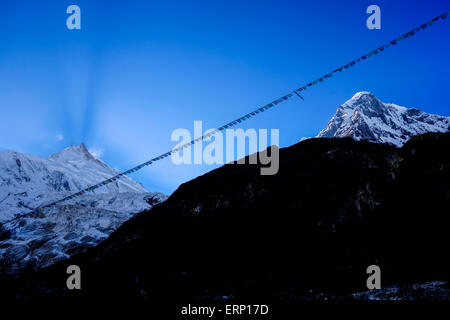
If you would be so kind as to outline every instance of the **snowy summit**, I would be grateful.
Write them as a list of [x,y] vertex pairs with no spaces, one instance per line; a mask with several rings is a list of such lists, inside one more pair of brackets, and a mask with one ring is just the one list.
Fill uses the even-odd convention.
[[74,145],[46,158],[9,151],[0,152],[0,262],[0,272],[20,269],[29,263],[34,267],[44,267],[95,245],[106,238],[124,222],[137,213],[149,209],[154,205],[163,201],[168,197],[160,193],[149,193],[141,184],[126,176],[119,180],[51,208],[44,209],[42,214],[28,214],[31,210],[59,199],[118,174],[117,170],[111,168],[101,160],[96,158],[82,144],[78,146]]
[[351,137],[357,140],[365,140],[382,143],[389,143],[397,146],[401,146],[413,136],[429,132],[446,132],[450,130],[450,117],[446,117],[433,114],[429,114],[418,109],[399,106],[391,103],[383,103],[371,92],[364,91],[356,93],[353,97],[338,108],[335,114],[331,119],[325,129],[320,132],[317,137]]

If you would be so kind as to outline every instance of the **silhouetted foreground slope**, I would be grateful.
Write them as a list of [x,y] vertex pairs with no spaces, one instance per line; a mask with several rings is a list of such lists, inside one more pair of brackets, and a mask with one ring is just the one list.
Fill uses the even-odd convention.
[[[89,299],[111,301],[145,301],[156,304],[165,300],[191,302],[226,296],[237,299],[267,300],[316,298],[316,293],[323,292],[328,295],[344,295],[358,291],[366,291],[367,265],[378,264],[382,271],[382,285],[449,279],[448,253],[450,218],[450,134],[423,134],[412,139],[401,148],[350,139],[310,139],[280,150],[280,170],[276,176],[260,176],[259,165],[226,165],[184,184],[165,202],[127,222],[96,248],[37,273],[24,274],[16,279],[4,279],[2,283],[3,299],[60,299],[66,301]],[[78,264],[82,269],[83,290],[65,290],[66,269],[69,264]],[[182,273],[175,270],[196,270]]]

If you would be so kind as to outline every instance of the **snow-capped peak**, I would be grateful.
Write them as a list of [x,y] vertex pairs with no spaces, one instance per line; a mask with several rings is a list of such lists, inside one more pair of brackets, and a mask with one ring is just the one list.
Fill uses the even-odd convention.
[[87,149],[84,143],[80,143],[82,144],[78,146],[76,145],[72,145],[55,154],[49,156],[50,161],[51,160],[63,162],[86,161],[93,161],[97,162],[101,166],[107,167],[107,165],[102,161],[93,156]]
[[373,93],[366,91],[361,91],[356,93],[355,93],[353,97],[352,96],[351,100],[357,100],[364,96],[368,96],[372,98],[376,98],[373,94]]
[[[117,170],[112,168],[89,153],[85,145],[79,146],[73,145],[47,158],[7,151],[0,152],[0,261],[0,274],[3,268],[7,271],[21,269],[26,262],[38,267],[45,266],[95,244],[104,239],[125,221],[137,213],[150,208],[155,204],[165,200],[166,195],[148,192],[141,184],[126,176],[119,180],[51,208],[44,209],[43,214],[22,216],[33,209],[60,199],[118,174]],[[10,220],[15,217],[21,217],[15,220]]]
[[399,146],[402,145],[413,136],[428,132],[445,132],[450,130],[450,117],[445,117],[426,113],[418,109],[399,106],[392,103],[382,103],[373,93],[366,91],[362,91],[356,93],[353,97],[340,106],[329,122],[326,128],[319,133],[318,137],[351,137],[357,140],[367,140],[382,143],[388,143]]
[[49,155],[49,159],[56,160],[64,159],[68,159],[73,160],[74,156],[76,158],[81,156],[88,160],[92,158],[92,156],[87,149],[84,143],[82,142],[79,146],[75,145],[70,145],[72,146],[67,147],[61,151],[50,156]]

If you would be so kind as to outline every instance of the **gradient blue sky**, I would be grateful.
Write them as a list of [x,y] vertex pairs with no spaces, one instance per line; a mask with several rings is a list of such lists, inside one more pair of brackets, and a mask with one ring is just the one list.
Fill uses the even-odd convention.
[[[8,149],[43,156],[47,156],[69,145],[85,142],[88,148],[102,151],[101,158],[113,167],[124,170],[169,150],[175,143],[170,141],[171,132],[177,128],[193,129],[193,120],[203,120],[205,128],[216,127],[305,84],[405,32],[450,9],[449,0],[407,1],[396,0],[300,1],[104,1],[16,1],[2,1],[0,10],[0,150]],[[243,128],[280,128],[280,146],[292,145],[305,136],[315,136],[326,124],[337,108],[357,91],[370,90],[383,101],[421,109],[427,112],[449,115],[448,91],[450,70],[450,18],[395,47],[305,92],[303,101],[292,99],[246,123]],[[203,165],[175,166],[168,158],[131,176],[153,191],[172,192],[180,184],[216,167]],[[373,3],[381,7],[382,30],[366,29],[366,8]],[[66,9],[72,3],[81,7],[82,30],[66,29]]]

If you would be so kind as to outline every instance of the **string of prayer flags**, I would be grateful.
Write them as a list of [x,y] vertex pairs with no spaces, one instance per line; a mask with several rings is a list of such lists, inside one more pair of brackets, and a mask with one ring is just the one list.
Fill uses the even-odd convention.
[[31,213],[43,212],[41,211],[45,208],[49,208],[66,201],[80,196],[86,193],[118,180],[128,174],[133,173],[155,162],[167,157],[173,153],[190,146],[201,140],[236,124],[255,116],[259,113],[274,107],[293,96],[294,93],[302,99],[304,99],[297,92],[305,91],[308,88],[332,77],[333,73],[341,72],[345,69],[352,67],[357,63],[364,61],[368,58],[378,54],[389,48],[398,44],[398,42],[412,37],[418,32],[425,29],[433,24],[440,19],[445,20],[450,12],[450,11],[444,13],[400,36],[354,60],[339,67],[333,71],[324,75],[313,81],[287,94],[276,100],[247,114],[208,133],[203,136],[163,154],[151,160],[103,181],[57,201],[51,203],[35,209]]

